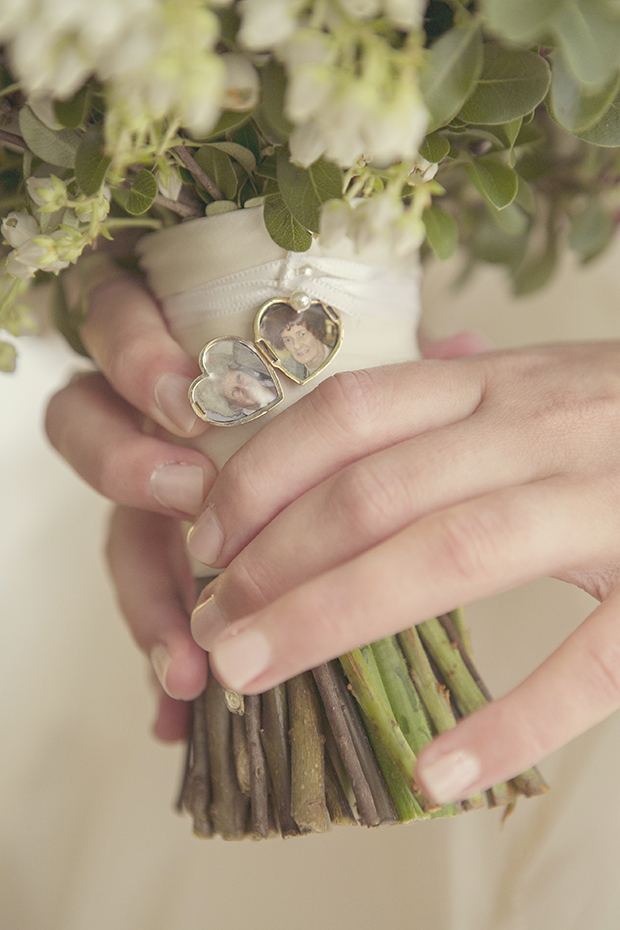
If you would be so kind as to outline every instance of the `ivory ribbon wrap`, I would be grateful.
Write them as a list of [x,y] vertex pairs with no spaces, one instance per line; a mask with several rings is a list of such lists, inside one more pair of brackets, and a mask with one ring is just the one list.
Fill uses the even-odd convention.
[[326,249],[316,238],[308,252],[288,252],[275,244],[264,227],[262,206],[189,221],[144,237],[139,244],[140,261],[153,292],[158,298],[173,337],[196,359],[205,343],[219,336],[234,336],[254,342],[254,317],[265,302],[277,297],[288,298],[297,290],[304,290],[310,297],[334,307],[340,313],[343,329],[342,347],[323,372],[305,385],[297,385],[278,371],[285,397],[278,407],[253,421],[230,428],[212,427],[192,443],[219,467],[270,419],[335,372],[383,365],[418,358],[417,331],[419,316],[419,268],[416,260],[399,258],[377,247],[356,254],[347,240],[338,248]]

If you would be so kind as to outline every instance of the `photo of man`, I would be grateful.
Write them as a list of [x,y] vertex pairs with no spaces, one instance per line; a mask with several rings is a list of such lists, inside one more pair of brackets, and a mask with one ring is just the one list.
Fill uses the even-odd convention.
[[202,418],[221,424],[232,423],[251,418],[273,405],[278,399],[278,392],[271,375],[265,364],[251,347],[236,338],[218,340],[204,351],[201,364],[205,373],[192,384],[190,398],[193,408]]

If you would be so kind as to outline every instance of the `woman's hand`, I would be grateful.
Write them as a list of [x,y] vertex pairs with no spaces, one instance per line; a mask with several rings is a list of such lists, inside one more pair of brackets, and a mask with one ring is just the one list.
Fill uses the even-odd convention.
[[229,461],[216,481],[188,540],[192,554],[210,565],[227,568],[203,595],[191,621],[196,640],[209,651],[218,677],[230,688],[254,694],[339,654],[465,603],[549,574],[573,582],[603,601],[599,609],[521,686],[436,739],[420,756],[417,776],[423,788],[439,802],[463,797],[519,773],[620,706],[620,605],[617,590],[620,567],[620,346],[616,344],[558,346],[489,354],[451,362],[434,361],[335,375],[271,422]]
[[203,432],[208,426],[194,414],[188,402],[188,386],[200,372],[197,362],[189,358],[169,334],[155,301],[136,279],[122,277],[98,286],[91,295],[89,313],[80,335],[101,372],[80,375],[50,400],[45,424],[51,443],[93,488],[117,503],[170,515],[197,515],[216,474],[213,464],[197,451],[171,442],[174,437],[188,439]]
[[196,585],[189,567],[185,549],[185,540],[179,521],[162,515],[118,506],[112,515],[107,550],[108,560],[120,607],[139,647],[150,658],[159,682],[159,706],[154,728],[155,735],[164,740],[183,739],[187,733],[189,701],[201,693],[206,683],[206,655],[189,635],[189,615],[195,602]]
[[80,335],[101,371],[80,375],[50,400],[45,424],[52,444],[94,489],[121,505],[112,518],[108,548],[109,564],[120,605],[136,642],[150,658],[161,687],[160,705],[154,732],[162,739],[180,739],[186,735],[187,702],[203,691],[206,676],[206,657],[191,637],[188,618],[195,601],[195,585],[188,565],[180,519],[196,517],[217,473],[212,463],[197,451],[174,443],[175,437],[192,438],[207,428],[193,413],[187,399],[188,386],[200,370],[169,335],[155,301],[136,279],[122,278],[98,286],[91,294],[89,315]]

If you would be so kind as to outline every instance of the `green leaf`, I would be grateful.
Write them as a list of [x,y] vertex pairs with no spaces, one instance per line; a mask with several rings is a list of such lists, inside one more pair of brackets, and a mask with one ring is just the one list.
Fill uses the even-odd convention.
[[488,42],[484,48],[484,66],[475,90],[459,112],[459,117],[468,122],[476,124],[504,124],[527,115],[544,99],[550,83],[551,73],[547,62],[535,52],[525,49],[510,49]]
[[600,83],[608,81],[620,65],[620,17],[612,12],[611,8],[599,0],[564,0],[558,13],[553,17],[552,24],[558,42],[577,79],[585,82]]
[[555,272],[558,262],[558,252],[555,234],[549,234],[546,245],[542,251],[532,256],[525,258],[523,262],[511,271],[513,283],[513,293],[517,296],[524,296],[539,290],[549,283]]
[[227,154],[241,165],[249,176],[253,175],[256,169],[256,159],[251,150],[237,143],[236,142],[217,142],[211,143],[212,147]]
[[288,209],[300,224],[313,232],[318,233],[321,209],[324,203],[331,199],[340,198],[342,194],[342,173],[336,166],[324,160],[320,159],[307,169],[296,166],[290,160],[288,148],[284,146],[278,151],[277,166],[277,179],[280,193]]
[[217,185],[226,200],[233,200],[237,191],[238,181],[230,156],[216,147],[216,143],[202,145],[194,154],[194,159],[207,175]]
[[618,92],[620,85],[620,71],[615,72],[603,86],[587,84],[578,80],[567,63],[564,55],[559,51],[554,54],[551,88],[548,101],[551,114],[558,123],[570,132],[576,134],[590,129],[603,115]]
[[39,120],[28,106],[23,106],[19,114],[19,128],[26,144],[33,153],[50,165],[70,168],[74,167],[76,152],[80,139],[78,132],[67,129],[57,131],[49,129],[43,122]]
[[234,201],[218,200],[208,204],[205,208],[205,215],[210,216],[215,215],[219,215],[239,210],[240,208]]
[[66,128],[71,129],[76,129],[84,122],[88,109],[90,94],[90,88],[86,83],[70,100],[54,101],[54,109],[57,120]]
[[580,253],[584,259],[597,255],[606,247],[614,233],[614,223],[599,202],[592,200],[572,218],[568,242],[571,249]]
[[249,121],[252,115],[251,111],[241,113],[234,111],[224,111],[221,115],[215,127],[212,131],[203,141],[207,142],[214,141],[222,136],[229,135],[241,128]]
[[280,194],[275,193],[266,197],[264,209],[264,219],[265,225],[271,237],[281,248],[291,251],[303,252],[308,250],[312,242],[312,236],[295,218],[289,210]]
[[103,125],[99,123],[94,125],[81,137],[75,157],[75,170],[76,180],[82,192],[88,196],[92,196],[100,189],[111,161],[104,153]]
[[115,190],[115,196],[119,202],[128,213],[135,216],[140,215],[148,211],[153,203],[158,191],[157,182],[153,174],[148,170],[143,168],[137,174],[129,191],[121,189]]
[[433,203],[423,214],[422,218],[425,226],[427,240],[433,252],[438,259],[445,260],[451,257],[458,244],[458,225],[452,216],[440,205]]
[[563,0],[511,0],[482,0],[481,9],[491,30],[514,42],[530,44],[537,38],[545,35],[548,30],[548,20],[562,6]]
[[619,92],[597,122],[587,130],[576,134],[583,140],[598,146],[612,148],[620,146],[620,94]]
[[420,149],[420,155],[428,161],[432,163],[439,163],[447,156],[450,150],[450,143],[447,138],[436,133],[432,133],[426,137]]
[[425,103],[430,113],[429,131],[432,131],[447,124],[459,111],[474,87],[481,72],[483,60],[482,38],[478,27],[473,20],[465,26],[456,26],[445,33],[431,46],[428,68],[422,73],[420,84]]
[[266,119],[269,125],[284,139],[288,138],[293,128],[284,115],[285,109],[284,103],[286,86],[286,76],[283,66],[274,60],[270,58],[267,63],[260,68],[261,93],[259,111]]
[[503,209],[499,210],[489,207],[492,218],[505,233],[510,236],[520,236],[524,234],[529,225],[528,218],[522,209],[514,202]]
[[500,210],[508,206],[516,197],[519,185],[519,178],[515,171],[508,167],[494,155],[487,155],[473,160],[465,169],[471,181],[481,194],[495,207]]
[[11,373],[15,371],[16,365],[16,351],[14,346],[10,343],[0,339],[0,372],[7,373]]

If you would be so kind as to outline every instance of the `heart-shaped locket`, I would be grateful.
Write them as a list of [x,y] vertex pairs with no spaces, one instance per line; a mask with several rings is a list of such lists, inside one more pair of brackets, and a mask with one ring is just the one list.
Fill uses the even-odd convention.
[[[339,348],[342,340],[342,325],[337,312],[319,301],[313,301],[304,293],[291,300],[279,298],[270,301],[261,307],[255,320],[255,337],[256,343],[273,365],[298,384],[304,384],[322,371],[331,360]],[[300,302],[300,296],[305,297],[305,301]]]
[[232,426],[251,421],[277,405],[283,399],[283,392],[275,371],[254,345],[236,337],[227,336],[214,339],[202,349],[199,360],[200,366],[204,374],[195,379],[189,390],[189,397],[193,410],[202,419],[217,426]]

